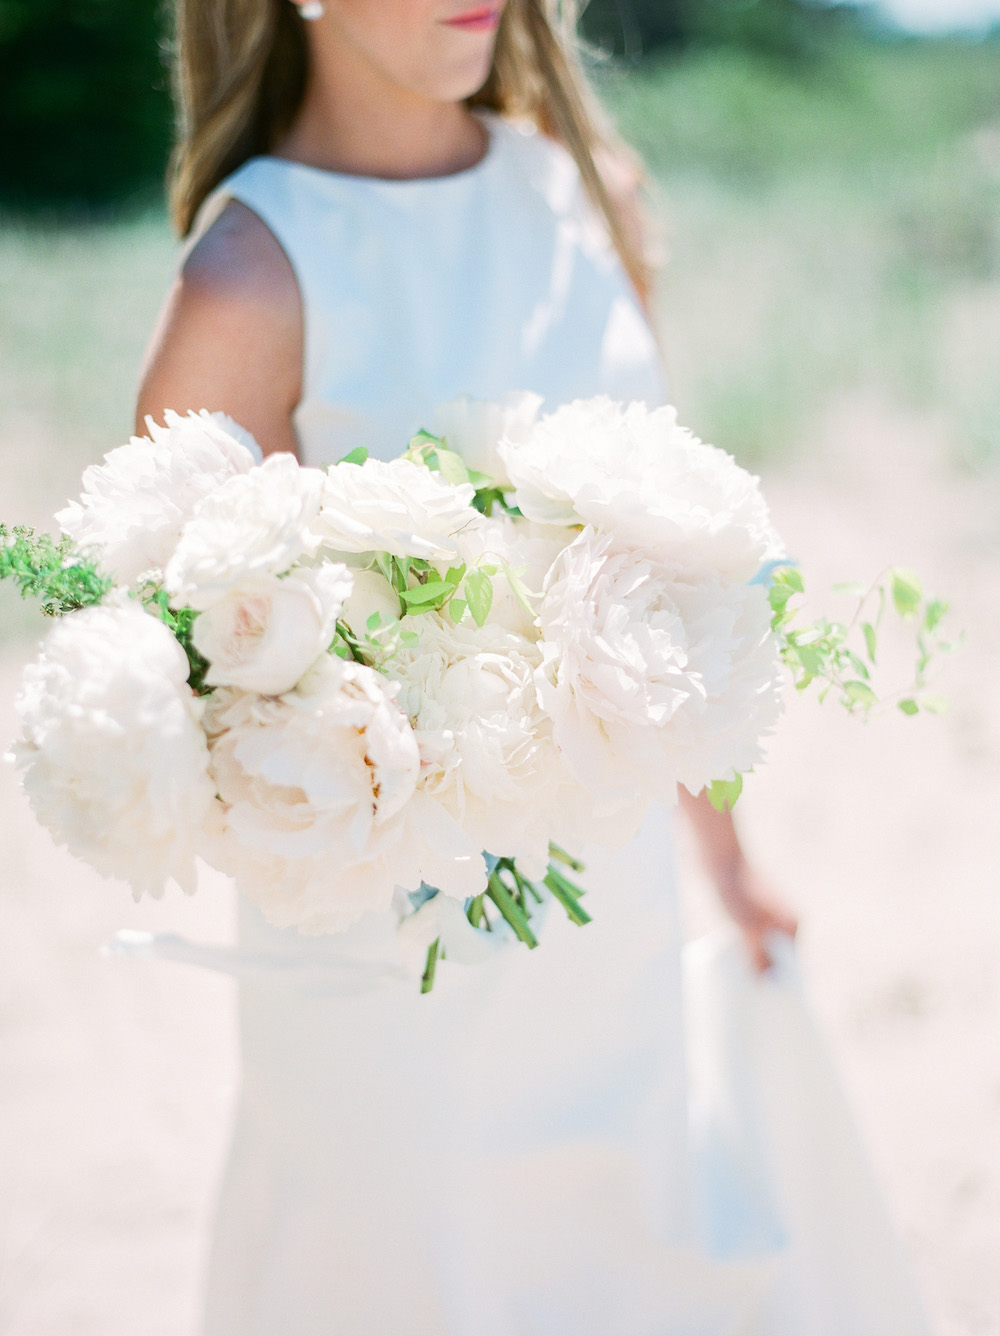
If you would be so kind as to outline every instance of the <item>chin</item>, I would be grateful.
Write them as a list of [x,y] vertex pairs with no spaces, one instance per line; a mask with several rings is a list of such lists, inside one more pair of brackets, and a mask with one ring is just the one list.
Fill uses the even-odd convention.
[[437,71],[428,90],[437,100],[451,102],[461,102],[479,91],[488,79],[492,67],[493,53],[493,42],[481,53],[464,59],[460,64],[456,63]]

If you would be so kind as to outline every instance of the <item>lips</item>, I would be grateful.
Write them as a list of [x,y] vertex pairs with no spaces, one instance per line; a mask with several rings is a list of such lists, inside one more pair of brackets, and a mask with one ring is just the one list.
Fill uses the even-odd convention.
[[444,25],[463,31],[474,32],[494,31],[499,24],[501,15],[501,8],[494,5],[488,5],[466,11],[450,19],[443,20]]

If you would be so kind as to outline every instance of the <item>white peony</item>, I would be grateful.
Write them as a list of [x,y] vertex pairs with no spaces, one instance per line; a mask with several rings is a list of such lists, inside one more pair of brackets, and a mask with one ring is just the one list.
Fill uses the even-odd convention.
[[238,583],[193,621],[194,646],[211,662],[206,677],[207,684],[235,686],[264,695],[280,695],[292,689],[321,654],[328,650],[334,636],[336,621],[353,587],[352,573],[341,563],[331,563],[312,568],[300,568],[283,579],[266,573]]
[[173,553],[182,529],[201,499],[230,477],[248,472],[261,455],[254,439],[223,414],[191,413],[184,417],[168,410],[162,427],[147,417],[148,437],[132,437],[129,443],[107,453],[102,464],[89,467],[83,475],[83,495],[55,515],[60,527],[80,548],[95,549],[100,566],[120,584],[133,585],[147,570],[163,571]]
[[343,462],[331,468],[325,476],[322,505],[317,531],[326,546],[337,552],[354,553],[379,551],[402,557],[409,556],[435,560],[451,560],[456,554],[456,536],[479,516],[471,505],[475,490],[469,484],[452,485],[428,468],[403,458],[387,461],[368,458],[362,465]]
[[402,648],[386,663],[385,671],[400,686],[398,701],[412,722],[421,754],[420,790],[444,808],[480,848],[501,856],[517,856],[532,877],[545,874],[554,787],[561,779],[561,765],[553,744],[550,723],[540,708],[533,676],[540,660],[534,643],[490,621],[481,629],[466,621],[456,627],[448,616],[433,613],[403,619],[402,627],[419,633],[419,644]]
[[597,797],[601,811],[625,810],[655,798],[670,803],[678,780],[696,792],[710,779],[727,777],[732,769],[746,769],[760,758],[760,738],[773,724],[779,709],[780,667],[771,635],[767,596],[759,586],[725,586],[711,575],[696,580],[642,554],[619,548],[611,538],[586,528],[552,567],[540,609],[543,664],[537,676],[542,702],[553,720],[555,740],[575,777]]
[[[328,655],[320,660],[294,691],[276,700],[225,688],[212,696],[205,719],[211,747],[211,767],[223,808],[222,828],[210,858],[220,869],[231,874],[272,923],[314,933],[341,931],[368,912],[389,912],[397,885],[415,891],[429,868],[447,873],[449,860],[462,865],[456,884],[481,888],[484,866],[478,852],[464,840],[433,810],[426,812],[416,789],[420,763],[416,740],[384,677],[361,665]],[[439,846],[429,858],[427,841]]]
[[291,454],[271,454],[261,465],[242,475],[230,478],[203,499],[185,528],[166,570],[165,584],[175,605],[206,609],[248,578],[285,573],[301,558],[311,556],[317,544],[309,528],[319,513],[324,476],[321,470],[301,467]]
[[203,706],[187,686],[188,664],[184,652],[163,624],[130,601],[80,610],[59,620],[45,639],[39,659],[26,669],[17,704],[24,736],[14,747],[13,757],[24,770],[23,786],[35,813],[57,841],[105,875],[128,879],[137,898],[144,890],[159,896],[170,877],[191,892],[195,884],[193,856],[215,792],[207,777],[208,753],[200,721]]
[[468,467],[487,475],[501,488],[509,487],[510,483],[505,464],[498,450],[501,439],[520,444],[527,440],[535,424],[543,400],[541,396],[526,392],[514,392],[498,402],[461,397],[440,406],[435,410],[434,433],[444,439],[448,447],[461,455]]
[[503,442],[499,448],[515,486],[513,501],[527,517],[546,524],[589,525],[614,536],[619,545],[638,547],[690,570],[713,569],[723,581],[746,583],[770,559],[783,555],[757,480],[724,452],[704,443],[678,424],[674,408],[648,409],[641,402],[626,406],[601,398],[568,404],[540,421],[527,440]]

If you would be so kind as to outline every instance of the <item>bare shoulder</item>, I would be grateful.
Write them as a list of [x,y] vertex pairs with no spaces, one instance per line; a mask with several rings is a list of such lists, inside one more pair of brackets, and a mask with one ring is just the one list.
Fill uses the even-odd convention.
[[250,208],[232,200],[192,248],[167,299],[147,352],[139,395],[137,423],[149,414],[159,421],[166,407],[181,411],[204,408],[225,411],[258,437],[265,451],[295,448],[290,416],[301,395],[302,339],[301,297],[290,262],[269,228]]
[[232,199],[188,254],[181,271],[182,284],[193,299],[236,302],[248,305],[258,304],[277,314],[297,313],[300,302],[297,284],[291,264],[277,239],[263,220],[250,207]]

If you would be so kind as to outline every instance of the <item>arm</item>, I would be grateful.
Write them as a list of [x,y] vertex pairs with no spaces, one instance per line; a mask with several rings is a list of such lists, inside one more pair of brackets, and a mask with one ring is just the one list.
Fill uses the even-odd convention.
[[248,207],[231,202],[191,251],[160,315],[143,368],[137,408],[137,432],[143,435],[145,415],[161,421],[164,409],[224,411],[256,437],[265,454],[277,451],[298,451],[291,416],[300,397],[303,341],[301,303],[297,282],[287,257],[266,225]]
[[783,902],[771,893],[747,860],[740,844],[730,812],[718,813],[703,793],[695,797],[680,787],[680,803],[690,821],[701,856],[726,911],[741,929],[753,963],[759,971],[766,970],[771,963],[765,944],[768,935],[775,932],[794,937],[798,926],[795,916]]
[[[680,804],[692,826],[699,852],[725,910],[741,929],[754,966],[762,972],[772,964],[765,943],[770,934],[776,932],[795,937],[798,925],[794,914],[768,888],[746,859],[731,814],[716,812],[704,792],[696,797],[680,787]],[[647,232],[640,193],[641,177],[630,162],[604,159],[601,165],[602,174],[625,231],[634,245],[643,249]],[[650,291],[637,294],[648,318],[652,319]]]

